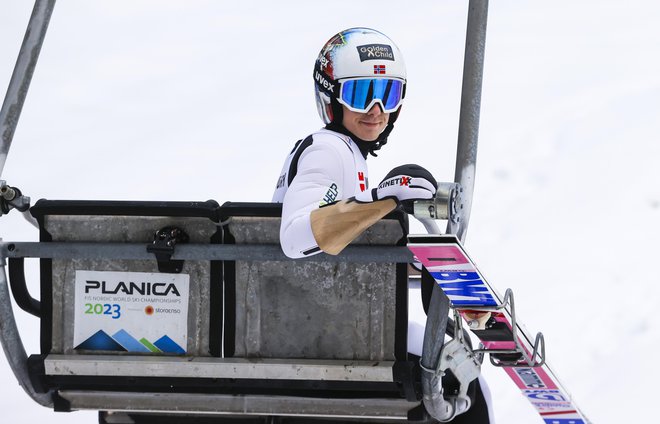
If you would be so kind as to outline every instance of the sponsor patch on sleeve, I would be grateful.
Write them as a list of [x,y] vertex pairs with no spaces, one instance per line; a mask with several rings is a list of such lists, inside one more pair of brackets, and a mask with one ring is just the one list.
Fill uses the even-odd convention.
[[337,199],[339,193],[337,184],[336,183],[332,183],[328,189],[326,193],[320,203],[320,206],[324,206],[335,202]]

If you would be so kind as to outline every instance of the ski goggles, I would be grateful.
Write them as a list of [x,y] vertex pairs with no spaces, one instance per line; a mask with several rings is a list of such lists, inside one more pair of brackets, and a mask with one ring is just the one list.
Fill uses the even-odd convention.
[[340,81],[340,94],[337,100],[351,111],[355,112],[366,113],[377,103],[379,102],[384,113],[389,113],[394,112],[398,109],[402,102],[404,95],[405,82],[399,79],[385,78],[358,78],[356,79],[348,79]]

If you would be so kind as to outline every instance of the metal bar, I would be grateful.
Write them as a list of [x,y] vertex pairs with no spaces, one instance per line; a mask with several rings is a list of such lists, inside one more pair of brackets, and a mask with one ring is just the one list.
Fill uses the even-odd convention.
[[[29,257],[36,258],[79,259],[116,259],[149,260],[155,259],[155,255],[146,251],[147,244],[133,243],[99,243],[77,242],[0,242],[0,256],[11,258]],[[172,260],[214,260],[275,261],[294,261],[284,256],[279,245],[224,245],[202,244],[177,245]],[[322,253],[308,258],[294,259],[298,261],[393,263],[410,263],[414,259],[412,254],[405,246],[349,246],[340,255],[334,256]]]
[[24,265],[24,258],[10,258],[9,263],[8,270],[10,286],[16,303],[21,309],[37,317],[41,318],[41,305],[40,301],[33,298],[30,294],[28,290],[25,278]]
[[18,330],[12,308],[11,299],[6,277],[4,259],[0,257],[0,341],[10,366],[19,384],[34,401],[46,407],[53,407],[53,402],[50,393],[42,394],[36,392],[29,378],[27,359],[27,355]]
[[469,5],[465,51],[462,92],[455,174],[455,181],[463,187],[463,209],[461,219],[458,223],[448,222],[447,233],[456,234],[460,240],[464,242],[469,222],[473,196],[476,165],[483,71],[487,22],[488,0],[470,0]]
[[72,410],[90,409],[92,410],[150,412],[154,411],[183,414],[191,413],[198,414],[266,415],[345,418],[370,418],[382,420],[401,420],[407,422],[408,412],[418,406],[420,402],[409,402],[404,399],[385,399],[363,398],[351,399],[311,398],[280,396],[248,395],[195,394],[187,393],[154,393],[62,390],[57,393],[69,403]]
[[55,3],[55,0],[36,0],[35,4],[17,60],[0,113],[0,177],[3,170],[21,112],[38,59]]
[[194,378],[253,379],[284,380],[354,381],[365,382],[393,382],[392,368],[395,362],[387,361],[306,360],[302,359],[293,360],[252,358],[174,357],[149,357],[98,355],[58,355],[50,354],[45,360],[45,370],[47,375],[110,376]]
[[450,305],[449,300],[438,285],[433,280],[433,288],[426,323],[423,344],[422,356],[420,362],[422,373],[421,379],[424,405],[426,409],[434,419],[444,422],[450,420],[457,414],[456,401],[444,398],[442,383],[442,370],[439,369],[448,320],[448,313]]

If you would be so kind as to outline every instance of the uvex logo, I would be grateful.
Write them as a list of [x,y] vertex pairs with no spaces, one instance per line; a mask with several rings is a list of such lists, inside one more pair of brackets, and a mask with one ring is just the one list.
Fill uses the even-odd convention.
[[333,93],[334,93],[334,85],[336,84],[333,84],[326,80],[323,75],[316,71],[315,74],[315,78],[317,82],[321,85],[327,90]]

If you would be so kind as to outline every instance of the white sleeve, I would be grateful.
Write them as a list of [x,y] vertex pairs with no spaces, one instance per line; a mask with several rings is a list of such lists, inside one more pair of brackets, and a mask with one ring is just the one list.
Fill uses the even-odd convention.
[[[280,241],[283,252],[290,258],[298,258],[315,254],[321,251],[312,233],[310,218],[311,212],[324,204],[333,202],[342,198],[344,191],[344,168],[347,164],[336,149],[325,143],[314,143],[306,149],[299,158],[297,173],[287,190],[283,200],[282,221],[280,229]],[[352,164],[352,157],[348,165]]]

